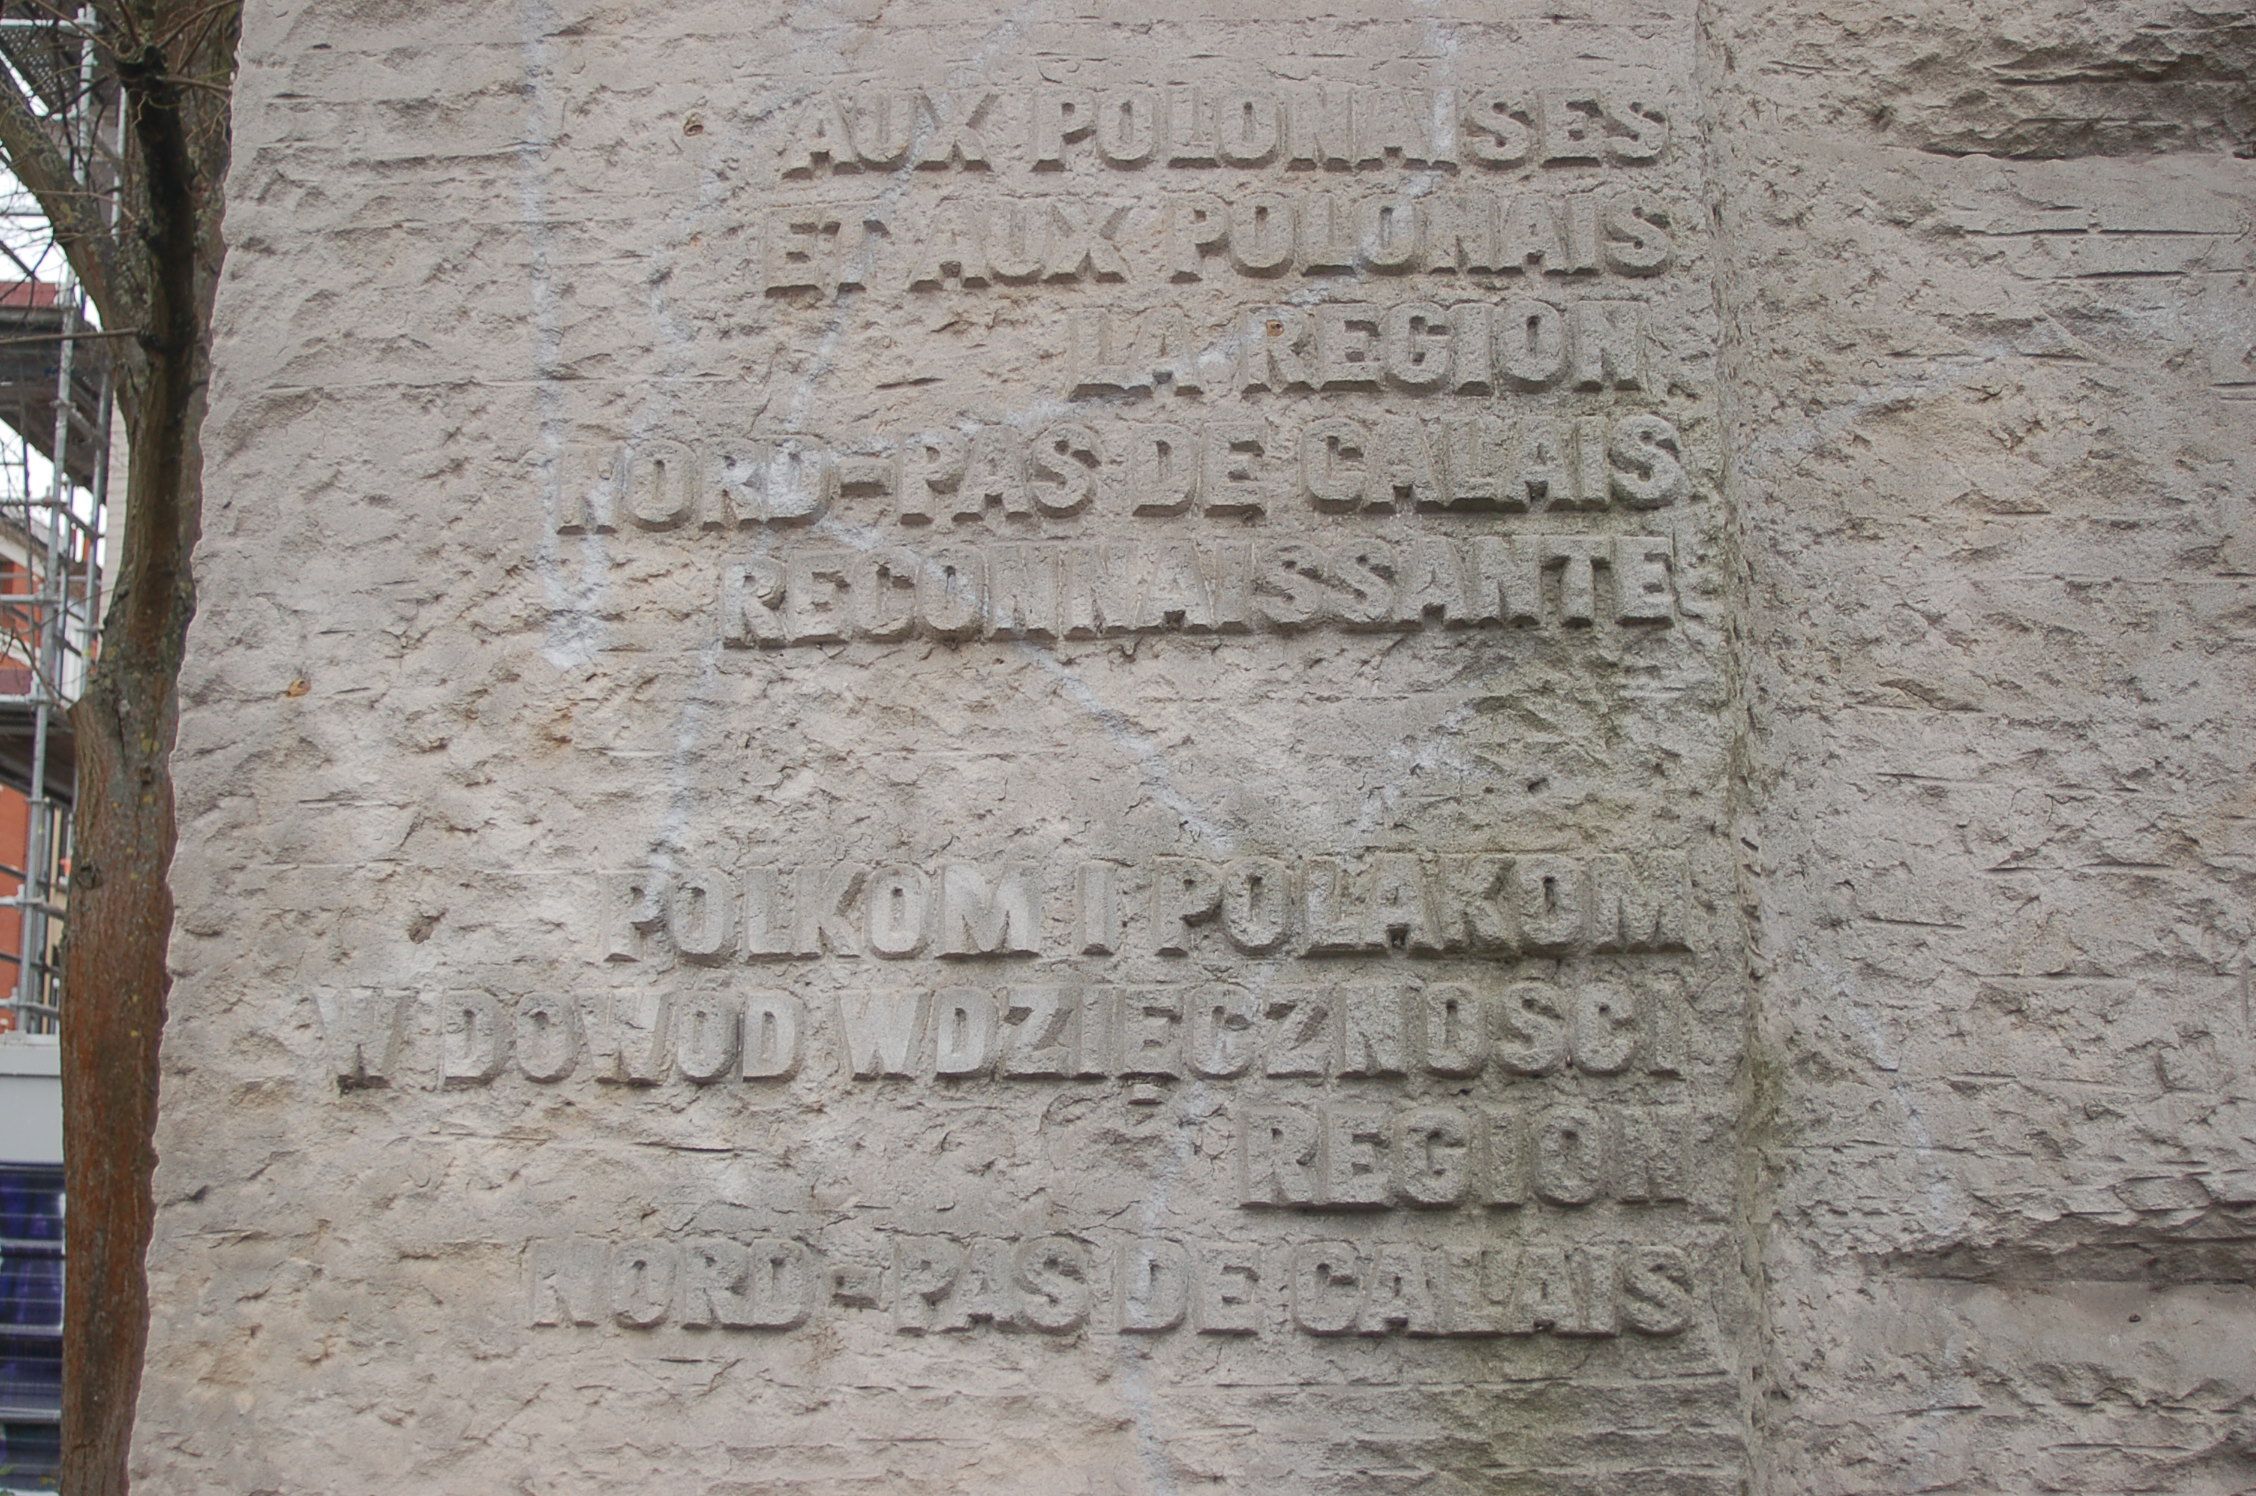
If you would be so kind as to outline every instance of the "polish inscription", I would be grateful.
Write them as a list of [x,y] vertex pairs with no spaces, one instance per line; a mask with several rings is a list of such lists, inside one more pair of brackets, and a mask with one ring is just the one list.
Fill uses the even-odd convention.
[[781,988],[505,995],[466,989],[426,1000],[406,990],[356,989],[323,993],[317,998],[339,1087],[484,1087],[511,1076],[546,1086],[576,1079],[641,1087],[844,1080],[882,1088],[973,1079],[1067,1082],[1201,1079],[1297,1093],[1331,1079],[1449,1082],[1488,1079],[1508,1090],[1530,1082],[1618,1077],[1664,1087],[1687,1077],[1688,1005],[1671,975],[1566,982],[1533,974],[1461,981],[1281,981],[1253,987],[1223,982],[1084,984],[1038,980],[999,986],[847,986],[826,1002]]
[[850,862],[632,873],[614,885],[611,963],[673,958],[699,963],[846,958],[1108,956],[1135,948],[1166,958],[1226,949],[1246,956],[1388,954],[1415,958],[1468,954],[1490,959],[1690,948],[1692,895],[1684,857],[1672,853],[1573,855],[1551,852],[1379,850],[1365,853],[1089,860],[1068,866],[942,864],[935,868]]
[[550,1238],[532,1244],[525,1272],[526,1317],[532,1326],[653,1330],[664,1326],[750,1333],[789,1331],[820,1320],[871,1314],[901,1334],[924,1335],[982,1329],[1134,1336],[1331,1336],[1609,1340],[1624,1336],[1666,1339],[1691,1327],[1699,1288],[1685,1254],[1666,1244],[1616,1243],[1440,1248],[1414,1243],[1306,1239],[1276,1246],[1247,1241],[1068,1235],[1011,1238],[898,1234],[855,1248],[829,1250],[800,1237]]

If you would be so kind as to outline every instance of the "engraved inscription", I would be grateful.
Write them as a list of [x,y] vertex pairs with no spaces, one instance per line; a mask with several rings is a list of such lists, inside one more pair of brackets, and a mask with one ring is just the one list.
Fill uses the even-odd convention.
[[[1314,64],[1213,76],[1193,58],[1160,78],[1064,68],[1037,81],[829,77],[727,127],[718,162],[758,183],[762,209],[716,244],[715,342],[760,374],[671,382],[642,401],[591,401],[530,443],[548,536],[627,620],[606,647],[768,716],[850,699],[889,781],[843,744],[746,731],[762,760],[740,842],[670,828],[570,890],[583,963],[566,991],[516,980],[317,996],[329,1079],[364,1106],[425,1087],[466,1105],[597,1108],[639,1147],[774,1159],[753,1211],[558,1231],[525,1251],[530,1326],[662,1340],[673,1332],[1170,1335],[1215,1354],[1245,1336],[1609,1343],[1682,1343],[1732,1289],[1714,1251],[1726,1187],[1723,1074],[1741,1021],[1711,959],[1715,759],[1695,740],[1717,711],[1719,426],[1704,335],[1706,222],[1669,88],[1624,68],[1489,79],[1444,62],[1340,80]],[[1069,779],[1015,736],[930,685],[964,671],[967,697],[1044,671],[1089,713],[1186,711],[1227,737],[1226,702],[1268,731],[1382,739],[1421,775],[1427,750],[1452,755],[1447,786],[1327,740],[1244,783],[1201,763],[1194,793],[1126,786],[1110,744],[1070,794],[1021,794],[1021,777]],[[858,1195],[870,1147],[905,1148],[897,1127],[943,1140],[883,1202]],[[990,772],[993,813],[959,822],[938,797]],[[882,378],[833,380],[847,338],[874,339]],[[1288,729],[1267,707],[1304,669],[1323,683]],[[1334,845],[1289,842],[1323,824],[1357,827]]]
[[1101,928],[1105,946],[1177,958],[1193,951],[1333,956],[1363,953],[1422,958],[1467,954],[1493,958],[1688,949],[1694,932],[1689,867],[1678,853],[1569,855],[1551,852],[1385,850],[1300,856],[1252,855],[1224,860],[1185,856],[1060,866],[941,864],[937,869],[856,863],[756,866],[737,876],[716,868],[636,873],[616,883],[606,961],[678,958],[695,964],[866,956],[896,960],[928,953],[960,958],[1086,954],[1077,932]]
[[1506,170],[1536,165],[1641,165],[1661,159],[1669,140],[1669,109],[1659,96],[1607,88],[1395,87],[1334,83],[1269,88],[1177,86],[1088,90],[1053,86],[1010,90],[868,87],[818,91],[790,113],[779,148],[779,170],[784,179],[902,169],[980,171],[994,165],[988,141],[1009,141],[1021,162],[1041,172],[1094,163],[1128,172],[1153,167],[1351,171],[1395,167]]
[[1692,1328],[1699,1289],[1684,1253],[1671,1246],[1610,1241],[1438,1247],[1407,1242],[1291,1241],[1282,1244],[1154,1237],[1094,1240],[1077,1235],[959,1237],[897,1233],[833,1255],[798,1237],[558,1238],[531,1242],[524,1255],[525,1320],[532,1328],[786,1332],[827,1320],[871,1314],[905,1336],[1012,1330],[1057,1335],[1356,1336],[1670,1338]]
[[1253,985],[1225,980],[1112,983],[1061,978],[994,985],[850,986],[828,999],[771,987],[621,987],[564,997],[464,989],[429,997],[402,991],[321,994],[318,1005],[339,1024],[378,1023],[388,1037],[380,1055],[332,1030],[331,1065],[341,1090],[410,1082],[482,1088],[511,1073],[544,1086],[578,1077],[618,1086],[790,1081],[805,1074],[881,1085],[969,1080],[1035,1081],[1378,1082],[1619,1078],[1663,1085],[1686,1077],[1691,1016],[1676,973],[1622,969],[1573,979],[1503,972],[1450,980],[1390,980],[1364,966],[1342,980],[1272,979]]
[[[1447,417],[1328,415],[1293,424],[1250,415],[1169,421],[1054,422],[1031,431],[984,425],[841,445],[808,436],[752,436],[737,440],[655,438],[571,453],[569,502],[557,515],[558,534],[650,533],[704,539],[741,531],[805,526],[826,517],[888,521],[906,528],[1048,530],[1107,517],[1226,520],[1237,526],[1298,513],[1505,516],[1659,510],[1690,499],[1693,491],[1683,440],[1673,423],[1651,412],[1615,408],[1591,413],[1508,417],[1484,411]],[[1126,367],[1104,374],[1105,389],[1149,389],[1152,379]],[[1155,378],[1176,379],[1163,354]]]

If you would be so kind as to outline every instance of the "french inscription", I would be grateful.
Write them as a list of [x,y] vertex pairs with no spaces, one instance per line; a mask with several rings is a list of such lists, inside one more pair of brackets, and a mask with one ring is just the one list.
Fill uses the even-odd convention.
[[1178,192],[1156,207],[1066,195],[953,197],[910,208],[879,200],[815,202],[781,207],[764,223],[756,251],[758,286],[769,297],[836,296],[880,285],[925,291],[1037,286],[1054,293],[1081,286],[1179,286],[1220,276],[1258,280],[1366,275],[1453,276],[1467,281],[1658,275],[1675,259],[1674,214],[1664,199],[1650,193],[1618,190],[1507,194],[1469,188],[1422,195],[1337,192],[1258,192],[1226,199],[1206,192]]
[[1669,141],[1669,108],[1657,93],[1585,88],[1399,87],[1322,83],[1296,87],[1151,86],[1095,90],[1050,86],[1016,89],[907,89],[874,85],[815,93],[791,113],[778,151],[784,179],[901,170],[980,172],[992,170],[1001,149],[1039,173],[1095,164],[1131,172],[1157,167],[1351,171],[1391,168],[1432,168],[1504,171],[1530,166],[1642,166],[1661,159]]
[[[1227,521],[1232,526],[1309,514],[1515,516],[1661,510],[1693,496],[1683,439],[1672,421],[1646,410],[1618,409],[1510,417],[1483,411],[1452,417],[1326,415],[1293,424],[1247,414],[1168,421],[1054,421],[1033,428],[967,423],[968,430],[922,432],[849,445],[796,434],[689,440],[660,437],[576,450],[555,528],[562,534],[636,532],[704,538],[744,531],[805,526],[826,517],[888,522],[913,530],[1008,527],[1044,530],[1100,519]],[[1108,388],[1127,389],[1144,376],[1123,368],[1104,375]],[[1408,377],[1415,355],[1404,352],[1397,377]]]
[[720,643],[738,649],[920,639],[1075,640],[1163,633],[1238,635],[1331,626],[1346,630],[1667,628],[1677,616],[1672,542],[1663,535],[1602,536],[1573,532],[1469,540],[1215,542],[1201,545],[1001,544],[924,553],[909,549],[800,551],[723,566],[716,610]]
[[1076,396],[1161,390],[1180,396],[1208,393],[1383,392],[1414,395],[1475,395],[1501,392],[1642,390],[1646,388],[1646,303],[1630,298],[1547,299],[1520,295],[1500,302],[1326,301],[1309,308],[1269,305],[1214,323],[1197,323],[1173,304],[1141,309],[1086,308],[1068,317],[1068,390]]

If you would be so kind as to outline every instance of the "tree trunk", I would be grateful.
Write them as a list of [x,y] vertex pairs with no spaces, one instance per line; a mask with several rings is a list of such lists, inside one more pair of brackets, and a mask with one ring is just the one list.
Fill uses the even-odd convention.
[[[155,45],[116,63],[128,101],[138,179],[130,200],[147,264],[144,326],[132,357],[121,361],[119,387],[131,443],[120,569],[91,681],[71,716],[77,736],[77,798],[61,1034],[67,1205],[62,1488],[73,1496],[124,1496],[130,1437],[147,1336],[145,1257],[153,1220],[154,1135],[172,903],[167,880],[177,833],[169,759],[176,735],[178,676],[195,601],[191,560],[201,514],[201,424],[205,407],[212,301],[222,255],[219,189],[228,154],[224,107],[213,129]],[[231,68],[232,26],[220,36]]]
[[174,842],[173,795],[166,759],[174,737],[178,648],[129,662],[120,648],[106,651],[100,672],[76,709],[78,805],[64,989],[70,1003],[61,1033],[67,1184],[63,1489],[77,1496],[114,1496],[127,1490],[125,1465],[147,1330],[147,1299],[143,1260],[151,1229],[158,1054],[167,994],[166,947],[172,908],[166,880]]
[[[195,595],[188,567],[191,536],[168,524],[140,538],[140,562],[121,578],[97,670],[71,716],[77,739],[77,797],[61,1032],[67,1207],[62,1479],[71,1496],[121,1496],[147,1328],[144,1258],[150,1235],[159,1049],[169,984],[166,956],[173,907],[167,882],[176,831],[169,760],[177,724],[177,680]],[[203,409],[201,347],[174,369],[154,369],[141,419],[130,423],[135,454],[128,486],[128,528],[200,511],[200,449],[195,437]]]

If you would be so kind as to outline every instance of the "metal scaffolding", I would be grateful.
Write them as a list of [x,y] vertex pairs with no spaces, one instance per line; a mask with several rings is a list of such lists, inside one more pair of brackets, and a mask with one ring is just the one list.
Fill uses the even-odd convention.
[[[21,836],[14,835],[14,801],[0,817],[0,1008],[23,1032],[53,1032],[62,1014],[61,953],[66,920],[76,748],[68,717],[95,657],[102,608],[112,440],[113,384],[104,339],[87,296],[30,196],[19,188],[0,211],[0,247],[18,280],[0,282],[0,789],[21,796]],[[87,192],[115,204],[112,143],[103,132],[119,118],[100,86],[92,12],[69,18],[18,15],[0,6],[0,59],[46,108],[50,125]]]

